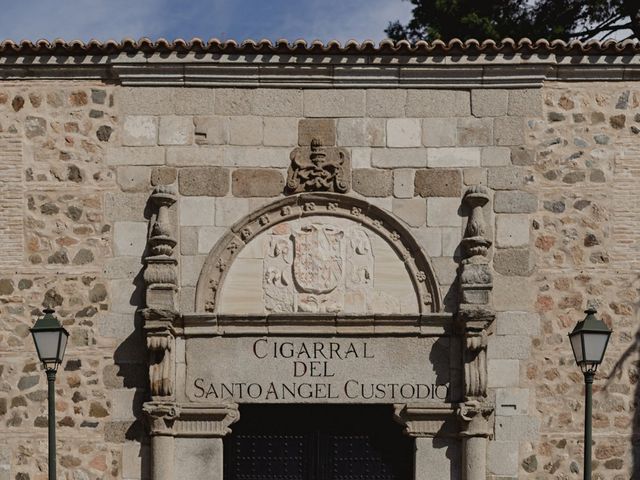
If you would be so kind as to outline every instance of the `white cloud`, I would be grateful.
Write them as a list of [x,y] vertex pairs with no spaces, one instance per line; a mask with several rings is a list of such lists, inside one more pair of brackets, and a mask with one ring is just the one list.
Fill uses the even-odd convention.
[[313,29],[321,39],[326,40],[333,38],[342,40],[353,39],[361,41],[367,39],[378,41],[387,37],[384,31],[390,21],[399,20],[406,22],[410,17],[412,6],[409,2],[403,2],[396,0],[372,0],[352,3],[359,3],[355,8],[350,8],[348,2],[341,2],[337,0],[335,4],[336,10],[340,11],[340,15],[334,16],[330,14],[316,22]]
[[[325,42],[334,39],[344,42],[350,39],[361,41],[367,39],[379,41],[387,37],[384,31],[390,21],[398,20],[405,22],[410,19],[413,6],[410,2],[398,0],[325,0],[321,1],[313,0],[304,3],[305,8],[294,9],[286,15],[283,30],[290,38],[304,38],[308,40],[319,39]],[[304,16],[300,15],[304,11]]]
[[409,1],[391,0],[194,0],[187,1],[165,0],[61,0],[57,2],[50,0],[26,0],[11,2],[4,0],[0,20],[0,39],[29,40],[62,38],[66,40],[79,39],[86,41],[94,37],[98,40],[147,37],[154,38],[164,36],[170,39],[200,37],[232,38],[238,40],[268,38],[272,40],[283,38],[294,40],[298,38],[345,41],[353,38],[360,41],[367,39],[378,41],[385,38],[384,30],[389,22],[398,19],[405,22],[409,19],[412,5]]
[[128,36],[136,38],[147,35],[156,35],[168,21],[163,15],[165,0],[65,0],[59,1],[41,0],[23,0],[19,2],[5,3],[0,21],[0,35],[5,39],[21,40],[25,39],[29,40],[62,38],[66,40],[79,39],[86,41],[93,38],[104,40],[111,38],[118,40]]

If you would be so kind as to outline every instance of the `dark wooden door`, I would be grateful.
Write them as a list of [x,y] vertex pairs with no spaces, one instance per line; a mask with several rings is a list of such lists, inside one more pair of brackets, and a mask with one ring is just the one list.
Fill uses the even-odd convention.
[[393,422],[391,406],[338,406],[260,405],[256,406],[241,406],[241,420],[232,426],[233,433],[224,439],[224,480],[411,480],[413,467],[413,440],[401,434],[401,427]]

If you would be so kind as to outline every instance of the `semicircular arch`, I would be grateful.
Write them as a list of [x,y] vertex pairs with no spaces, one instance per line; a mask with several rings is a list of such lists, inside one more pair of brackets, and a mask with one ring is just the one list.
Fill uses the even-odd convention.
[[386,241],[405,267],[417,298],[419,313],[439,312],[442,307],[442,299],[430,260],[424,250],[401,222],[390,213],[361,199],[345,195],[332,193],[302,193],[277,200],[249,214],[234,224],[216,244],[209,253],[202,269],[197,283],[195,312],[217,313],[226,277],[236,259],[245,246],[262,233],[281,223],[311,217],[335,217],[350,220],[369,230]]

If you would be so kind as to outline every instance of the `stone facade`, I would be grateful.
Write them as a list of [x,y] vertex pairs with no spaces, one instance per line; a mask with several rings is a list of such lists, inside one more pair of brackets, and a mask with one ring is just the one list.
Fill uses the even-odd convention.
[[[46,385],[27,330],[44,307],[51,307],[72,336],[57,379],[58,462],[60,479],[169,479],[176,464],[187,470],[220,472],[221,440],[238,420],[236,403],[198,405],[183,390],[192,353],[188,338],[244,334],[321,336],[413,336],[443,341],[450,396],[439,404],[415,405],[392,398],[397,418],[416,442],[416,479],[427,478],[427,459],[445,466],[441,478],[492,479],[581,477],[583,384],[566,336],[591,301],[614,331],[604,363],[597,376],[594,400],[594,472],[599,478],[615,480],[637,476],[636,417],[639,203],[640,83],[621,78],[543,78],[481,58],[489,80],[472,85],[442,75],[439,85],[416,74],[415,85],[386,85],[383,67],[358,72],[380,80],[364,85],[324,84],[323,69],[306,72],[307,86],[281,64],[270,65],[291,84],[260,87],[250,54],[240,60],[256,84],[224,85],[225,71],[208,73],[210,85],[175,85],[162,66],[186,68],[175,54],[163,63],[118,65],[119,81],[82,77],[80,67],[51,83],[45,69],[0,84],[0,480],[40,480],[46,477]],[[448,459],[433,444],[453,418],[457,428],[445,433],[456,454]],[[213,460],[189,465],[188,453],[205,447]],[[411,78],[413,57],[407,56],[399,74]]]

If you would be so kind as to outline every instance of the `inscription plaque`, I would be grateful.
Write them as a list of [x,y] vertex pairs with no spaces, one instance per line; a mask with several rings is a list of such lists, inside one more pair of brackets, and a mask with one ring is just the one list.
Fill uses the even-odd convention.
[[350,338],[266,337],[234,337],[192,338],[187,344],[186,357],[187,363],[186,394],[189,399],[196,402],[234,401],[240,403],[384,403],[449,402],[449,341],[445,338],[420,337]]

